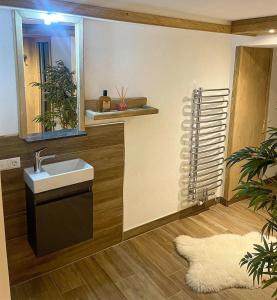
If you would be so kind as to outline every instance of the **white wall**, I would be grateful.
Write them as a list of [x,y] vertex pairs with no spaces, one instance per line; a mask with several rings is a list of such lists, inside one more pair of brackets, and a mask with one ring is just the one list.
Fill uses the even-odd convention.
[[0,29],[0,85],[1,89],[0,96],[0,136],[5,135],[9,135],[18,133],[18,121],[17,98],[15,64],[14,44],[13,29],[13,24],[11,15],[11,11],[7,9],[0,9],[0,18],[1,22]]
[[85,25],[85,94],[86,99],[98,98],[104,89],[108,89],[111,96],[116,97],[115,85],[128,87],[128,96],[148,96],[149,104],[160,109],[159,115],[130,118],[126,119],[125,134],[126,147],[125,160],[124,205],[124,231],[177,211],[179,206],[178,196],[179,192],[181,137],[183,133],[181,130],[183,99],[191,96],[193,88],[202,86],[208,88],[214,88],[229,87],[230,51],[230,36],[226,35],[153,26],[92,20],[86,20]]
[[56,35],[58,36],[52,36],[51,39],[51,50],[52,64],[55,65],[57,60],[62,60],[68,68],[72,71],[76,71],[76,67],[75,64],[71,64],[74,62],[73,58],[76,54],[75,49],[75,38],[70,36],[62,36]]
[[248,36],[237,35],[232,35],[232,42],[233,46],[240,46],[259,47],[264,47],[273,48],[277,46],[277,34],[272,34],[268,35],[262,35],[254,37]]

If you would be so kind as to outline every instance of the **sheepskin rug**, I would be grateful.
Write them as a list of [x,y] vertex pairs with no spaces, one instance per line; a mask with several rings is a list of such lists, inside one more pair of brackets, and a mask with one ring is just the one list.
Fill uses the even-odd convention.
[[206,238],[193,238],[189,236],[182,235],[175,239],[176,248],[179,254],[185,257],[189,262],[189,269],[186,275],[186,282],[193,290],[201,293],[216,292],[226,288],[236,287],[253,289],[258,287],[257,285],[253,286],[253,279],[248,274],[246,270],[246,266],[240,267],[239,262],[246,252],[253,252],[253,244],[258,244],[263,245],[260,233],[256,232],[251,232],[245,235],[225,234],[217,235]]

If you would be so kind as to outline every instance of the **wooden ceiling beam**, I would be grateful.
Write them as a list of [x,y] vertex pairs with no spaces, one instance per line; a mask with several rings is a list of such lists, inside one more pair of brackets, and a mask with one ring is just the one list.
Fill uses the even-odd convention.
[[54,0],[45,1],[41,0],[0,0],[0,5],[9,7],[33,9],[38,10],[43,10],[51,12],[57,12],[82,16],[121,21],[127,22],[161,26],[185,29],[205,31],[221,33],[230,33],[232,29],[230,25],[207,22],[178,18],[168,17],[145,13],[141,13],[115,9],[107,8],[85,4],[81,4],[69,2]]
[[270,29],[274,29],[277,33],[277,16],[268,16],[270,17],[265,17],[248,19],[233,21],[231,25],[231,33],[234,34],[244,34],[255,35],[268,34]]

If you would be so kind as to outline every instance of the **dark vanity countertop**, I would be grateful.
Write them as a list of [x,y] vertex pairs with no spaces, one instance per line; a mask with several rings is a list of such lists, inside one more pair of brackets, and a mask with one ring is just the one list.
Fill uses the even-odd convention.
[[87,135],[86,131],[82,131],[75,129],[66,129],[62,130],[58,130],[53,132],[49,132],[39,133],[29,135],[23,139],[28,143],[37,142],[45,140],[52,140],[64,138],[75,137],[79,136],[83,136]]

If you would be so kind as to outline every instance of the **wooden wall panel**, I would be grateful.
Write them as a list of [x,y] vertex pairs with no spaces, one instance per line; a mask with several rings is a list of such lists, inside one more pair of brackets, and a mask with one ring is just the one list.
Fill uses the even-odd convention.
[[231,27],[231,33],[234,34],[255,35],[259,35],[270,34],[269,30],[273,29],[276,30],[277,28],[277,17],[276,15],[274,16],[269,16],[257,18],[245,19],[234,21],[232,22]]
[[[57,268],[112,245],[122,240],[123,220],[123,185],[124,163],[124,124],[113,124],[115,125],[98,126],[87,128],[87,136],[40,142],[28,144],[17,137],[0,137],[0,159],[21,156],[22,168],[3,172],[2,176],[3,200],[10,279],[12,284],[18,283]],[[32,166],[33,162],[32,155],[33,151],[43,146],[48,146],[48,151],[44,154],[57,154],[56,159],[52,162],[80,158],[93,165],[95,169],[94,192],[94,239],[39,258],[34,255],[26,239],[25,187],[23,177],[23,168]]]
[[[268,101],[271,73],[271,69],[273,50],[260,48],[238,47],[236,54],[236,61],[233,86],[232,104],[230,118],[230,123],[228,149],[228,155],[238,150],[247,146],[258,146],[263,140],[266,129],[266,125],[268,106]],[[225,199],[231,200],[234,194],[233,190],[237,187],[240,176],[240,165],[236,165],[226,171],[225,194]]]
[[109,8],[91,5],[87,4],[73,3],[69,1],[49,0],[48,1],[42,0],[0,0],[0,5],[19,8],[26,8],[38,10],[43,10],[53,12],[57,12],[70,14],[90,17],[137,23],[170,27],[177,28],[206,31],[224,33],[231,33],[231,25],[227,24],[220,24],[187,19],[177,18],[150,14]]

